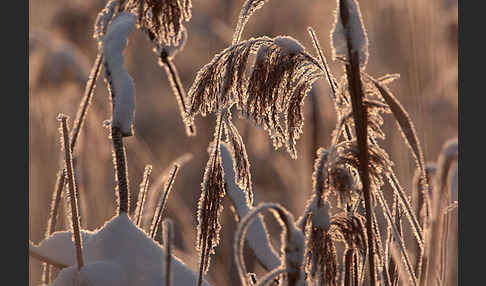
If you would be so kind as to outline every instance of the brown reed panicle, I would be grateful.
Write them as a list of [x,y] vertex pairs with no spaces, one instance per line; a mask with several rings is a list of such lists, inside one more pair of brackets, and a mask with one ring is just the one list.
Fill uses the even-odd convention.
[[209,270],[210,259],[210,255],[215,253],[215,249],[219,243],[219,234],[221,227],[220,217],[223,210],[223,199],[226,192],[223,177],[223,169],[221,165],[221,159],[219,155],[215,156],[212,156],[212,160],[209,160],[203,177],[201,197],[199,200],[197,216],[198,221],[197,236],[198,237],[196,246],[201,255],[201,258],[199,272],[198,285],[201,285],[202,281],[202,275]]
[[[303,119],[303,100],[311,88],[314,81],[323,75],[322,71],[316,59],[305,51],[303,47],[295,39],[285,36],[279,36],[272,39],[264,36],[243,41],[227,48],[215,56],[210,63],[206,65],[199,71],[193,84],[188,94],[191,101],[189,116],[193,118],[197,114],[205,115],[209,112],[215,112],[223,108],[229,108],[234,104],[250,119],[267,129],[274,142],[275,149],[285,145],[292,158],[296,158],[295,141],[299,138],[302,131]],[[256,54],[256,60],[251,69],[250,76],[246,76],[249,54]]]
[[323,230],[316,227],[311,227],[307,234],[306,253],[306,260],[305,262],[308,279],[311,279],[323,282],[325,281],[326,285],[334,286],[338,286],[338,260],[336,248],[336,242]]
[[187,31],[182,22],[188,22],[191,17],[191,12],[192,4],[191,0],[130,0],[127,6],[127,8],[137,15],[137,26],[148,38],[154,46],[153,51],[157,54],[159,66],[163,66],[169,80],[173,93],[177,100],[182,118],[186,128],[186,135],[191,136],[196,136],[196,128],[193,122],[187,118],[187,109],[188,105],[186,93],[182,84],[176,67],[172,61],[173,57],[183,49],[187,36]]
[[[210,255],[215,253],[215,249],[219,243],[219,235],[221,227],[220,219],[223,208],[222,202],[226,193],[224,179],[224,172],[222,165],[219,149],[220,141],[222,130],[222,124],[218,121],[215,129],[214,140],[210,145],[209,151],[210,156],[205,169],[203,180],[201,184],[201,195],[198,204],[197,221],[198,219],[196,248],[200,253],[200,265],[198,279],[198,286],[201,285],[204,273],[208,271],[210,263]],[[219,115],[217,119],[221,119]]]
[[269,1],[270,0],[246,0],[241,9],[237,25],[233,36],[232,45],[234,45],[240,42],[243,31],[246,24],[251,16],[254,12],[262,7],[265,3]]
[[233,168],[235,172],[235,182],[240,188],[248,193],[248,199],[251,206],[253,203],[253,193],[251,181],[250,163],[247,155],[246,148],[243,142],[243,140],[236,127],[232,122],[230,116],[228,116],[224,119],[225,121],[225,125],[224,123],[226,139],[229,143],[230,148],[229,149],[234,159],[233,162]]
[[183,22],[188,22],[192,16],[191,12],[192,4],[192,0],[130,0],[128,6],[138,14],[138,22],[139,28],[147,33],[150,39],[156,46],[160,46],[164,43],[168,45],[172,44],[177,45],[177,42],[181,39],[183,28]]
[[[361,189],[358,185],[359,181],[354,175],[358,170],[359,163],[358,150],[356,140],[351,141],[343,141],[334,146],[332,146],[327,150],[321,147],[317,152],[317,158],[314,165],[314,171],[312,176],[314,192],[320,196],[322,200],[326,200],[331,195],[335,196],[337,200],[337,207],[341,208],[347,205],[356,205],[361,195]],[[368,150],[369,152],[369,167],[371,182],[375,189],[379,189],[383,184],[383,175],[387,169],[392,163],[389,159],[385,151],[376,145],[370,145]]]
[[306,237],[305,243],[306,247],[304,265],[304,270],[308,280],[311,279],[323,282],[325,280],[327,285],[337,285],[337,255],[334,240],[328,235],[330,224],[329,214],[327,213],[329,208],[327,201],[321,200],[321,197],[315,192],[306,208],[303,225],[303,229]]
[[[346,274],[339,276],[340,269],[346,270],[346,267],[339,268],[336,247],[336,243],[343,243],[345,250],[354,250],[353,254],[355,261],[353,265],[354,272],[359,279],[362,280],[365,260],[367,253],[367,237],[364,217],[358,214],[339,213],[331,217],[329,227],[326,229],[319,226],[309,220],[306,229],[306,253],[305,268],[308,279],[325,281],[327,285],[339,285],[339,277],[344,280]],[[357,266],[360,260],[361,266]]]

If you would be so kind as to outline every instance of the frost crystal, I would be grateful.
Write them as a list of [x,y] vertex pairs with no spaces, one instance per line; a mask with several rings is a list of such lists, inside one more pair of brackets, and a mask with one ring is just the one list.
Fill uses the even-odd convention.
[[[366,31],[364,27],[360,10],[359,5],[356,0],[338,0],[338,5],[335,14],[334,26],[331,34],[333,57],[336,58],[348,59],[347,34],[349,34],[351,39],[352,49],[359,52],[360,67],[365,69],[368,57],[368,40]],[[343,26],[343,21],[341,13],[341,9],[346,9],[349,18],[346,27]],[[340,6],[344,4],[344,8]]]
[[106,34],[103,38],[103,49],[105,56],[104,65],[105,63],[105,70],[110,86],[113,97],[113,102],[114,106],[112,126],[120,128],[123,136],[128,136],[132,135],[132,126],[135,114],[135,89],[133,80],[124,67],[124,60],[122,52],[126,45],[128,36],[135,26],[136,21],[136,17],[133,13],[123,12],[118,15],[109,27]]

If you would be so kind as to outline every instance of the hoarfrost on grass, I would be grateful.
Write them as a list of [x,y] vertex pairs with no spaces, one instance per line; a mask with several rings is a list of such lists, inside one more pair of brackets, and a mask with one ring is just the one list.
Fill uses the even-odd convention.
[[[57,232],[42,242],[36,249],[47,257],[54,258],[70,266],[61,271],[51,286],[88,285],[123,285],[162,286],[165,282],[165,249],[149,237],[131,221],[127,214],[120,214],[109,221],[101,228],[92,232],[88,231],[82,231],[83,239],[83,256],[85,265],[78,274],[76,263],[74,246],[71,232]],[[176,257],[172,255],[171,270],[173,281],[177,281],[177,285],[195,285],[197,277],[195,273]],[[209,285],[205,280],[202,285]]]
[[112,126],[120,128],[123,135],[128,136],[132,135],[132,127],[135,114],[135,88],[133,80],[124,67],[123,49],[126,48],[128,36],[135,27],[136,17],[133,13],[123,12],[117,16],[109,27],[103,39],[103,51],[105,55],[105,71],[114,95],[113,100],[114,105]]
[[[366,65],[368,57],[368,40],[366,31],[363,22],[358,2],[355,0],[337,0],[337,7],[335,13],[334,25],[331,34],[332,47],[333,57],[336,58],[348,59],[347,33],[351,34],[350,35],[353,52],[358,51],[359,53],[360,68],[364,69]],[[344,27],[341,13],[341,9],[347,9],[349,17],[348,22],[346,27]],[[341,4],[346,4],[342,8]]]

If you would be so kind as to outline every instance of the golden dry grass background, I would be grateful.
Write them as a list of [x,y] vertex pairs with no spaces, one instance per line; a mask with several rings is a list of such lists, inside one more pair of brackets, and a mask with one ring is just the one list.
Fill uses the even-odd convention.
[[[422,1],[363,0],[359,2],[368,33],[370,54],[367,72],[378,77],[387,73],[400,73],[401,78],[391,85],[391,89],[407,110],[415,124],[427,161],[435,161],[443,142],[458,135],[457,47],[457,1],[434,0]],[[61,158],[60,143],[56,116],[60,112],[70,115],[73,120],[82,97],[87,74],[96,57],[96,44],[92,36],[94,20],[106,1],[96,0],[61,1],[57,0],[29,0],[29,238],[36,244],[42,239],[46,228],[49,206]],[[128,166],[132,198],[136,199],[145,164],[153,165],[151,184],[164,174],[170,162],[189,151],[194,158],[182,167],[168,201],[168,216],[175,221],[177,254],[195,270],[198,261],[195,249],[195,233],[197,201],[200,194],[200,184],[208,154],[206,150],[213,131],[215,116],[196,117],[197,137],[186,137],[176,100],[172,93],[164,70],[160,67],[148,41],[140,32],[133,32],[125,52],[127,69],[135,80],[137,95],[135,136],[126,140]],[[310,193],[312,167],[310,99],[305,101],[306,118],[303,137],[298,143],[298,160],[292,160],[284,150],[275,151],[265,131],[242,119],[235,120],[248,150],[256,200],[278,202],[299,216]],[[114,179],[110,142],[102,121],[110,118],[107,92],[104,82],[99,79],[91,108],[76,151],[77,179],[81,201],[82,228],[97,229],[115,214]],[[315,29],[334,75],[342,75],[342,66],[331,60],[329,38],[336,2],[319,0],[274,0],[269,2],[250,19],[243,37],[289,35],[300,41],[310,53],[315,54],[306,27],[311,26]],[[188,25],[188,38],[184,50],[174,58],[184,87],[188,90],[198,70],[229,44],[243,0],[194,0],[193,16]],[[216,285],[233,285],[236,277],[231,248],[236,227],[229,205],[225,203],[222,240],[207,278]],[[390,154],[402,185],[409,191],[415,166],[407,148],[390,117],[385,117],[386,142],[382,145]],[[319,145],[326,148],[335,122],[335,114],[328,95],[328,85],[323,79],[315,84],[319,106]],[[31,259],[29,265],[30,286],[40,284],[40,263]],[[261,272],[248,250],[248,263],[257,267],[248,271]],[[269,221],[276,240],[279,229]],[[66,229],[61,219],[60,229]]]

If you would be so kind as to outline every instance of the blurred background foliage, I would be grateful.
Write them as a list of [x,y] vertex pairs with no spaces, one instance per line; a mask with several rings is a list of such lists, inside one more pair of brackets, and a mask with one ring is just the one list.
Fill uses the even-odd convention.
[[[389,73],[399,73],[402,77],[391,85],[391,89],[407,110],[415,124],[427,161],[435,161],[442,145],[448,139],[458,135],[457,44],[458,23],[457,0],[413,0],[403,1],[381,0],[360,0],[360,4],[365,26],[368,32],[370,53],[367,72],[376,77]],[[72,123],[83,94],[88,73],[96,57],[97,45],[92,36],[94,20],[106,1],[96,0],[29,0],[29,238],[36,244],[43,238],[46,227],[50,202],[62,156],[56,116],[60,112],[70,115]],[[135,136],[126,140],[129,176],[134,207],[145,164],[154,165],[150,184],[156,188],[156,182],[167,173],[171,161],[188,152],[194,157],[181,168],[168,202],[168,216],[176,222],[176,254],[195,270],[199,261],[195,250],[196,210],[204,168],[208,156],[207,149],[214,127],[214,115],[196,118],[197,136],[190,138],[185,135],[176,100],[172,94],[164,69],[159,66],[151,45],[143,34],[137,31],[131,34],[125,53],[127,69],[135,81],[137,94]],[[310,96],[305,101],[306,117],[303,136],[298,142],[298,159],[293,161],[283,149],[275,151],[265,131],[242,119],[235,120],[246,145],[250,161],[256,200],[279,202],[297,216],[301,214],[311,190],[311,174],[315,152],[312,148],[312,126],[317,124],[317,145],[327,148],[335,121],[335,115],[325,79],[315,82],[315,94],[318,107],[318,122],[312,122]],[[75,152],[78,184],[81,201],[81,220],[83,228],[96,229],[115,214],[114,179],[110,140],[102,122],[110,117],[106,86],[100,76],[90,111]],[[256,12],[247,25],[243,37],[289,35],[301,42],[310,53],[315,54],[306,27],[313,26],[333,72],[338,79],[343,73],[343,66],[332,60],[329,39],[337,1],[309,0],[272,0]],[[188,91],[198,70],[229,44],[243,0],[193,0],[192,20],[187,24],[188,38],[184,49],[174,60],[184,86]],[[221,242],[207,278],[216,285],[234,285],[236,276],[231,249],[236,222],[226,201]],[[395,124],[385,118],[386,141],[382,144],[392,157],[398,176],[406,190],[410,190],[415,165]],[[29,260],[30,285],[40,285],[40,264],[35,260]],[[254,260],[251,251],[246,250],[249,270],[262,274],[262,269]],[[280,230],[275,222],[267,219],[277,247]],[[144,222],[149,223],[152,209],[146,209]],[[61,219],[58,230],[68,228],[65,219]],[[161,190],[160,186],[148,196],[156,197]]]

